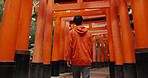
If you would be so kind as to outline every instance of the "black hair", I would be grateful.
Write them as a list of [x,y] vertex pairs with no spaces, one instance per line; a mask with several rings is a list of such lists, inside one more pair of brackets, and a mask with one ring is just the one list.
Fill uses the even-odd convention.
[[83,19],[81,15],[76,15],[73,20],[74,22],[77,26],[82,24]]

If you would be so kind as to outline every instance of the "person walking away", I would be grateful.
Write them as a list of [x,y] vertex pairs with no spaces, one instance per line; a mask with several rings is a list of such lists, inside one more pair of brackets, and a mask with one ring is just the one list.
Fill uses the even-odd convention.
[[83,19],[82,16],[78,15],[77,14],[74,18],[74,20],[73,20],[76,25],[77,25],[74,29],[70,30],[69,35],[69,42],[68,46],[69,45],[67,50],[66,53],[65,60],[67,60],[67,66],[70,67],[71,67],[70,64],[70,60],[72,64],[73,78],[80,78],[80,74],[82,71],[82,77],[85,78],[89,78],[90,74],[90,70],[92,61],[93,53],[93,46],[92,35],[88,29],[83,26],[82,27],[82,23]]

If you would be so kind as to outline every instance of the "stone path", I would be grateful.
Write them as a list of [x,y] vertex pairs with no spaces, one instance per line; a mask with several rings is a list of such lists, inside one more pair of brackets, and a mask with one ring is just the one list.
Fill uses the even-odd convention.
[[[109,68],[107,67],[105,68],[99,68],[91,69],[90,76],[90,78],[110,78],[109,75]],[[72,73],[63,73],[65,74],[60,74],[60,76],[58,77],[50,77],[53,78],[73,78],[72,75]]]

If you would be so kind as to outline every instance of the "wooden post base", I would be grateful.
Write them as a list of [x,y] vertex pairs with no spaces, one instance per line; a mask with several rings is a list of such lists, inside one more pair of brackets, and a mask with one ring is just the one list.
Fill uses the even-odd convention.
[[65,73],[65,60],[60,60],[59,63],[59,73]]
[[43,71],[43,78],[51,78],[51,65],[49,64],[44,64]]
[[124,78],[123,65],[115,65],[115,78]]
[[15,74],[15,78],[28,78],[29,69],[30,55],[30,51],[26,50],[16,50],[15,54],[16,68]]
[[110,78],[115,78],[115,71],[114,66],[115,68],[115,62],[109,62],[109,68],[110,74]]
[[51,68],[52,66],[51,72],[51,76],[59,76],[59,61],[51,61]]
[[148,48],[140,48],[135,50],[136,54],[136,66],[137,74],[138,78],[148,78]]
[[29,73],[29,78],[43,78],[43,63],[31,63]]
[[0,65],[0,78],[15,78],[15,66],[16,68],[15,62],[2,62],[1,60]]
[[124,63],[123,67],[124,71],[124,77],[127,78],[137,78],[136,65],[135,63]]

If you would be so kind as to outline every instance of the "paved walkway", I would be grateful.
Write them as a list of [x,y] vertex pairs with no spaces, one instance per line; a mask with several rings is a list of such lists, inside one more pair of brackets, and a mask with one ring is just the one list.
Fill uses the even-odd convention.
[[[99,68],[91,69],[90,76],[90,78],[110,78],[109,75],[109,68],[107,67],[105,68]],[[72,73],[66,73],[64,74],[60,74],[60,76],[58,77],[50,77],[53,78],[73,78],[72,75]]]

